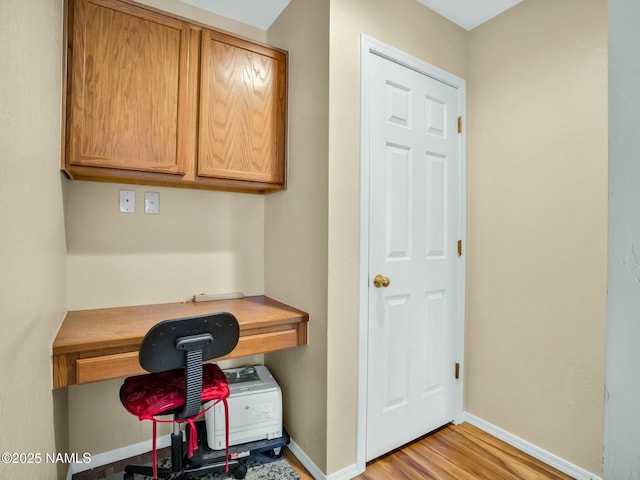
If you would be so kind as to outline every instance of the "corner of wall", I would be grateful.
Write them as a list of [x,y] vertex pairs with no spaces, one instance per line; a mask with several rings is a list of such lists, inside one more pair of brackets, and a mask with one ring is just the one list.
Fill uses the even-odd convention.
[[329,0],[309,1],[293,0],[267,32],[268,43],[289,51],[288,95],[288,187],[286,191],[270,194],[265,199],[265,294],[304,310],[310,314],[308,344],[295,349],[266,355],[265,362],[283,388],[284,401],[284,422],[292,437],[299,446],[320,469],[326,469],[327,433],[326,397],[327,377],[326,339],[327,335],[327,245],[328,109]]
[[543,0],[522,2],[470,32],[468,53],[469,91],[469,164],[467,336],[464,409],[589,471],[601,473],[604,333],[606,319],[607,141],[607,109],[606,0],[556,2]]
[[34,1],[28,4],[23,2],[4,2],[0,8],[0,40],[4,47],[0,53],[3,74],[0,78],[0,210],[0,292],[0,368],[1,372],[0,423],[7,434],[0,436],[0,450],[4,452],[40,454],[43,461],[29,465],[0,463],[0,478],[54,478],[60,467],[44,461],[45,455],[66,452],[68,447],[67,431],[64,425],[66,412],[64,394],[52,393],[52,371],[51,344],[66,311],[66,259],[61,179],[59,169],[62,75],[62,2]]

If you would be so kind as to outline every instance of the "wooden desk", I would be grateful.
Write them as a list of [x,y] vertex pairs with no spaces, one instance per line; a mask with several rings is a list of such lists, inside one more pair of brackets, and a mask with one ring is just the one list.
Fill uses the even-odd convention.
[[222,312],[228,312],[235,315],[240,325],[240,338],[238,344],[231,354],[220,359],[228,359],[286,349],[307,343],[307,330],[308,314],[265,296],[255,296],[238,299],[193,303],[177,303],[72,311],[68,312],[53,344],[53,388],[117,378],[144,373],[138,362],[138,348],[145,334],[154,325],[163,320]]

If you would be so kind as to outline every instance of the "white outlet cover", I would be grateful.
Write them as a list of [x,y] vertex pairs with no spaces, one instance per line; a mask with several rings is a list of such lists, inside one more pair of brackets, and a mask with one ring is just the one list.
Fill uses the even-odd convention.
[[135,213],[135,191],[129,190],[120,190],[119,200],[120,212],[123,213]]
[[159,214],[159,192],[145,192],[145,214]]

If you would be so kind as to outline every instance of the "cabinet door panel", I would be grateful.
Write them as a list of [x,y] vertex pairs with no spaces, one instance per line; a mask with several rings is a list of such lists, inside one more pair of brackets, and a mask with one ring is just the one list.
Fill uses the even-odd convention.
[[71,125],[69,161],[72,165],[93,166],[142,171],[180,174],[184,172],[183,143],[180,121],[184,114],[188,40],[188,25],[176,19],[169,18],[132,6],[109,0],[77,0],[75,4],[72,78]]
[[197,175],[202,176],[275,183],[284,183],[284,143],[286,55],[282,52],[268,49],[216,32],[204,30],[202,36],[200,121]]

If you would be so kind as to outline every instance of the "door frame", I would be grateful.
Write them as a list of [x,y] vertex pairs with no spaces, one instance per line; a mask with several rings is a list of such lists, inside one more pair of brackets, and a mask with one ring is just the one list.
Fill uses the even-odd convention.
[[358,350],[357,411],[356,439],[357,447],[356,467],[359,475],[366,469],[366,451],[368,344],[369,302],[369,219],[370,171],[369,148],[370,134],[369,121],[370,115],[368,86],[371,79],[369,58],[374,54],[423,74],[458,89],[459,110],[458,115],[462,117],[462,133],[458,136],[460,157],[459,162],[459,229],[464,248],[459,264],[459,286],[460,294],[457,309],[458,314],[455,320],[455,353],[460,365],[460,373],[456,397],[457,401],[455,423],[460,423],[463,419],[464,345],[466,262],[466,94],[466,81],[452,74],[364,34],[361,34],[360,63],[360,132],[360,207],[359,278]]

